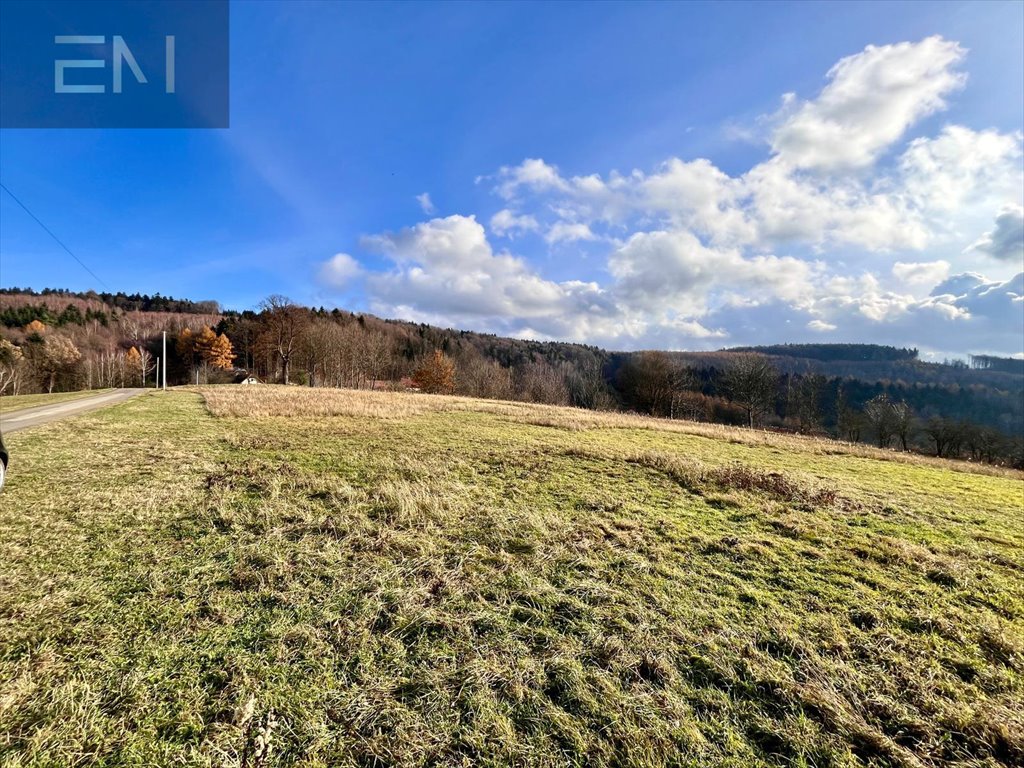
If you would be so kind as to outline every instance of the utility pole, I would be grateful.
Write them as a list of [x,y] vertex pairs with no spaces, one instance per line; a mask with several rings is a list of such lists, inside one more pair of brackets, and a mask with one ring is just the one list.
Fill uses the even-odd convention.
[[162,358],[163,362],[162,377],[163,390],[166,391],[166,361],[167,357],[166,344],[166,339],[167,335],[165,330],[163,333],[163,346],[162,351],[163,355]]

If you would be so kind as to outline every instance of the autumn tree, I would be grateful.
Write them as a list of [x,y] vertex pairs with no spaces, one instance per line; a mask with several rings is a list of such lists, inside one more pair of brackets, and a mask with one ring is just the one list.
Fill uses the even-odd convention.
[[175,350],[184,367],[187,371],[192,369],[195,361],[195,335],[190,328],[183,328],[178,335],[175,344]]
[[749,427],[753,427],[765,415],[773,410],[777,394],[779,377],[776,370],[766,357],[756,354],[745,354],[736,357],[724,375],[725,388],[731,399],[745,411]]
[[137,347],[132,346],[127,351],[124,356],[125,365],[131,376],[139,375],[140,379],[140,384],[143,382],[144,374],[143,364],[141,355]]
[[455,388],[456,376],[456,368],[454,362],[443,352],[439,349],[435,349],[432,355],[424,360],[414,373],[412,378],[418,387],[424,392],[438,394],[452,394]]
[[194,356],[197,362],[205,364],[209,364],[213,346],[216,341],[216,334],[211,327],[205,327],[193,336],[193,344]]
[[233,367],[235,355],[232,344],[227,335],[222,333],[218,335],[210,344],[208,352],[205,357],[206,362],[215,368],[222,370],[231,370]]

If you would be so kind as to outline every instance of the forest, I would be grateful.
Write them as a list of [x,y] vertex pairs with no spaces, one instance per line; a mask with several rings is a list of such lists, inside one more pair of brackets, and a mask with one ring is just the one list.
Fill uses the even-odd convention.
[[8,289],[0,293],[0,395],[119,386],[154,386],[166,333],[168,384],[235,382],[252,375],[264,382],[370,389],[403,389],[611,410],[802,433],[969,460],[1024,466],[1024,370],[1016,359],[980,355],[946,364],[920,362],[917,349],[860,344],[773,345],[702,352],[612,352],[588,345],[524,340],[382,318],[335,309],[302,307],[281,296],[270,296],[257,311],[222,311],[216,301],[192,301],[137,294]]

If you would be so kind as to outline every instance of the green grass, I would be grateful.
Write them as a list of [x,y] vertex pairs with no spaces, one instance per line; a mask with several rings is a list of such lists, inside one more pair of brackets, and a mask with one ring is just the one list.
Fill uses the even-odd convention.
[[324,392],[270,387],[208,389],[211,415],[196,392],[154,393],[59,424],[10,435],[12,466],[0,511],[0,765],[421,766],[693,766],[1020,765],[1024,757],[1024,484],[1019,474],[867,452],[835,444],[533,406],[378,393]]
[[110,392],[110,389],[99,389],[81,391],[8,396],[0,397],[0,412],[5,413],[22,409],[55,404],[84,397],[89,397]]

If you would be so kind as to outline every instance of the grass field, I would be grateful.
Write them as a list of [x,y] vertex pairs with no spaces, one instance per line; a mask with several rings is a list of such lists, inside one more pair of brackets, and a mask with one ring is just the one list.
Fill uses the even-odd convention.
[[112,390],[106,389],[80,391],[8,396],[0,397],[0,413],[5,413],[26,408],[49,405],[106,393]]
[[1024,485],[1019,473],[763,433],[546,407],[426,396],[271,387],[222,388],[143,395],[122,405],[10,436],[13,464],[0,506],[0,765],[478,766],[1007,766],[1024,764]]

